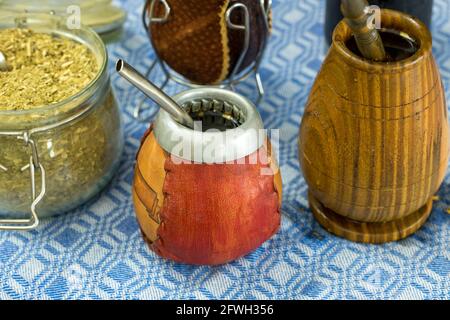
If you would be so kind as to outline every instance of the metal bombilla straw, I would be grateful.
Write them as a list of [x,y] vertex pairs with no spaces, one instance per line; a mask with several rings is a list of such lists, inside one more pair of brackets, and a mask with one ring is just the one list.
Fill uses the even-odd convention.
[[367,12],[368,4],[367,0],[341,0],[341,11],[345,18],[344,20],[351,29],[354,35],[358,47],[362,55],[366,58],[375,61],[386,61],[387,55],[382,40],[378,31],[375,27],[369,25],[369,20],[370,16]]
[[131,66],[121,59],[118,59],[116,66],[116,70],[119,74],[151,99],[172,116],[177,122],[192,129],[194,128],[194,122],[190,115],[170,97]]

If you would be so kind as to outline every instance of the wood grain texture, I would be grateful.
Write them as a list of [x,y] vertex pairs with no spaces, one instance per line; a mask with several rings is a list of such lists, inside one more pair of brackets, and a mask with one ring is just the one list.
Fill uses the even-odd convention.
[[[218,83],[226,79],[234,69],[244,45],[244,32],[228,28],[225,18],[225,13],[229,6],[239,1],[233,0],[168,0],[171,10],[168,22],[162,23],[151,24],[151,32],[156,51],[165,62],[173,69],[191,81],[201,84],[211,84]],[[251,42],[249,50],[240,69],[241,70],[253,63],[260,53],[267,34],[263,12],[257,0],[239,0],[248,6],[250,12]],[[159,17],[164,15],[164,6],[158,2],[155,6],[155,16]],[[242,16],[237,9],[232,16],[232,21],[237,24],[242,24]],[[148,0],[146,9],[150,9]]]
[[[174,159],[162,152],[156,141],[154,134],[150,132],[146,137],[137,157],[138,161],[133,185],[135,209],[142,232],[151,249],[163,257],[184,263],[206,265],[222,264],[238,258],[254,250],[271,237],[278,230],[280,222],[281,191],[281,176],[275,161],[272,157],[270,148],[263,147],[245,159],[245,164],[179,164],[179,159]],[[249,164],[249,158],[259,160],[254,164]],[[163,204],[156,196],[162,194]],[[263,171],[270,174],[262,175]],[[154,210],[160,205],[160,210]]]
[[[355,238],[341,233],[336,225],[346,219],[368,223],[383,223],[395,221],[401,225],[401,219],[414,214],[420,223],[426,221],[417,212],[428,203],[443,181],[448,161],[448,130],[446,102],[439,72],[431,51],[431,35],[424,25],[410,17],[391,10],[382,10],[382,27],[404,31],[420,42],[420,48],[415,55],[405,60],[391,63],[376,63],[365,60],[355,55],[346,48],[345,43],[351,36],[351,30],[342,22],[335,31],[331,48],[313,86],[302,121],[299,140],[299,154],[302,170],[312,195],[326,210],[342,217],[341,221],[330,216],[327,225],[330,231],[355,241]],[[404,225],[382,241],[392,241],[407,236],[415,230]],[[366,237],[358,240],[366,242],[378,242],[379,238],[368,228]],[[318,219],[324,225],[324,220]]]

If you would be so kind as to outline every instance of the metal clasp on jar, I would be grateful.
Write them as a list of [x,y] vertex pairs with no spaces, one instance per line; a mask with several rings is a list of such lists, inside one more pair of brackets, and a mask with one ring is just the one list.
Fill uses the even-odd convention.
[[[29,170],[30,174],[32,201],[30,208],[31,217],[27,219],[0,219],[0,230],[30,230],[36,228],[40,222],[36,210],[36,206],[38,205],[45,195],[46,189],[46,185],[45,170],[42,164],[40,163],[38,153],[35,142],[30,138],[30,134],[27,132],[22,133],[12,132],[0,132],[0,136],[16,136],[18,139],[23,140],[25,144],[30,148],[30,156],[29,163],[22,168],[21,171]],[[41,175],[41,186],[39,194],[36,197],[36,170],[39,170]],[[0,164],[0,171],[8,171],[8,168]]]

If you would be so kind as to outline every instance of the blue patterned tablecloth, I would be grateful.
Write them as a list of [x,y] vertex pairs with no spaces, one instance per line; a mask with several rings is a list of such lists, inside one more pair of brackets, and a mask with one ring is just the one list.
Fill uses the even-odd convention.
[[[140,21],[143,0],[121,1],[121,5],[129,12],[122,41],[109,46],[113,86],[122,109],[125,128],[126,144],[121,166],[111,184],[97,199],[69,214],[45,221],[38,229],[31,232],[0,232],[0,299],[47,299],[267,299],[401,299],[405,298],[450,299],[450,215],[446,212],[450,205],[450,177],[446,179],[439,193],[440,200],[435,202],[431,217],[424,227],[413,236],[399,242],[382,245],[368,245],[353,243],[328,234],[313,218],[306,200],[306,185],[300,171],[297,156],[297,137],[299,125],[309,91],[325,54],[326,46],[323,36],[324,0],[296,0],[274,1],[274,32],[261,69],[267,93],[259,108],[267,128],[281,128],[280,161],[284,185],[284,200],[281,232],[256,251],[230,264],[218,267],[194,267],[162,260],[149,250],[141,237],[133,211],[130,189],[133,172],[134,157],[147,124],[138,123],[131,116],[134,107],[142,97],[113,72],[113,62],[120,56],[143,71],[151,64],[153,53]],[[434,51],[442,72],[448,96],[450,92],[450,4],[448,0],[437,0],[434,9]],[[240,91],[251,97],[257,95],[253,83],[249,81],[240,86]],[[167,90],[172,93],[180,89],[170,85]],[[153,80],[162,80],[159,73]]]

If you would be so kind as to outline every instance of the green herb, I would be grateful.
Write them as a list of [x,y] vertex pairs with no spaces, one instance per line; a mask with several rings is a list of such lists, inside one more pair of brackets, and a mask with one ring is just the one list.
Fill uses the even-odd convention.
[[5,55],[10,71],[0,73],[0,110],[25,110],[62,101],[76,94],[88,85],[94,78],[98,72],[99,67],[93,54],[89,48],[82,44],[66,38],[58,37],[43,33],[37,33],[28,29],[0,29],[0,50]]

